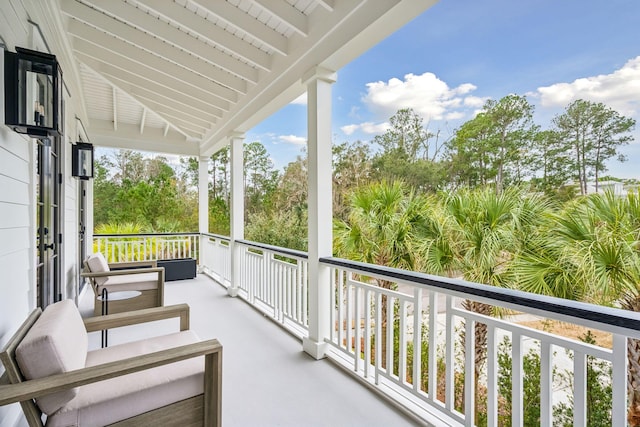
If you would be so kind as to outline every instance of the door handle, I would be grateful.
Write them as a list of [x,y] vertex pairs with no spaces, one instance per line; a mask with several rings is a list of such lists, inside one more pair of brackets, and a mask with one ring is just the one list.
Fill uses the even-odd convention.
[[51,243],[50,245],[45,244],[44,247],[45,250],[48,249],[54,250],[55,248],[55,243]]

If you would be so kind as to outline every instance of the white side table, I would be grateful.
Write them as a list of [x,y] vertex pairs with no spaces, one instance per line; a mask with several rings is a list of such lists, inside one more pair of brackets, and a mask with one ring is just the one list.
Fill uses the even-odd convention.
[[[102,315],[108,315],[108,305],[110,301],[116,301],[130,299],[137,297],[141,295],[141,291],[122,291],[108,292],[106,288],[103,288],[102,295],[96,298],[102,302]],[[103,348],[108,346],[108,330],[104,329],[102,331],[102,342],[101,344]]]

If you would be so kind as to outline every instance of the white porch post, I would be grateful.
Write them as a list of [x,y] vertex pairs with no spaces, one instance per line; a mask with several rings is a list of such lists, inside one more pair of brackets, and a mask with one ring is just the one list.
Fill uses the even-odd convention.
[[231,244],[230,242],[231,258],[231,279],[228,294],[233,297],[238,296],[241,266],[241,248],[235,241],[244,238],[244,190],[243,183],[244,169],[243,152],[244,134],[240,133],[236,133],[231,136],[231,208],[230,214],[231,218],[230,230]]
[[204,253],[205,243],[207,238],[202,233],[209,233],[208,214],[209,214],[208,199],[208,186],[209,178],[208,165],[209,157],[203,156],[198,157],[198,222],[200,237],[199,248],[200,246],[200,259],[199,261],[201,270],[206,264],[204,257]]
[[331,119],[331,86],[336,80],[336,73],[319,67],[311,70],[302,78],[307,85],[308,107],[308,241],[309,303],[309,337],[303,340],[303,350],[315,358],[320,359],[326,356],[326,345],[325,340],[329,332],[330,288],[330,268],[320,265],[319,258],[332,256],[332,162]]

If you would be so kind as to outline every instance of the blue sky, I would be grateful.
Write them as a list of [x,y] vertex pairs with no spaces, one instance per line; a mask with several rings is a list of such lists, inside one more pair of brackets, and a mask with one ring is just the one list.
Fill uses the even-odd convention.
[[[487,99],[498,99],[511,93],[525,95],[536,108],[535,121],[544,128],[550,127],[550,120],[572,101],[580,98],[604,103],[622,114],[636,119],[635,141],[623,150],[629,160],[625,163],[609,162],[610,173],[621,178],[640,178],[640,70],[640,0],[442,0],[430,9],[338,72],[338,80],[333,86],[333,126],[334,142],[362,140],[369,141],[384,130],[390,117],[400,108],[412,108],[422,116],[430,131],[446,136],[476,113]],[[247,133],[246,141],[261,141],[270,153],[277,168],[282,168],[299,154],[306,143],[306,107],[303,98],[278,112]]]

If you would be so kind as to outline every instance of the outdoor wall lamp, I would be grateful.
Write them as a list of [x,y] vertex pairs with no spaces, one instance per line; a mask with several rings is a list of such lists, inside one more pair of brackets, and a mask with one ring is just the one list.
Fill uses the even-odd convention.
[[62,72],[54,55],[16,47],[16,53],[5,51],[5,124],[18,133],[25,134],[37,138],[52,136],[61,136],[62,132],[61,108],[62,102]]
[[78,142],[72,146],[72,176],[83,180],[87,180],[94,177],[94,149],[92,144],[80,142]]

